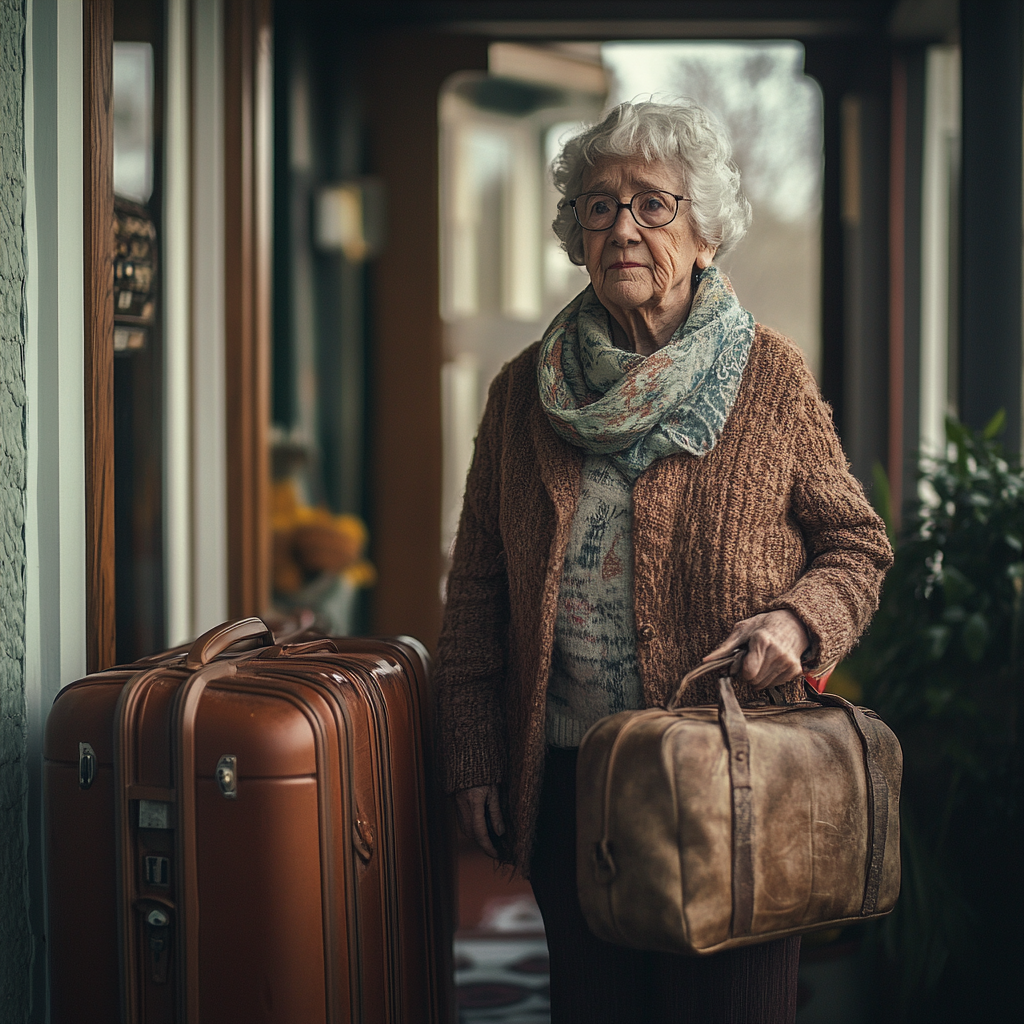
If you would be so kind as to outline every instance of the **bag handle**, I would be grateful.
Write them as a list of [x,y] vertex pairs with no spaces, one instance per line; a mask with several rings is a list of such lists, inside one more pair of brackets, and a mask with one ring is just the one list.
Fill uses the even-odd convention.
[[[694,679],[715,670],[731,665],[729,675],[736,678],[748,649],[746,645],[741,645],[729,653],[709,662],[703,663],[686,675],[674,695],[665,705],[667,710],[673,710],[677,708],[686,690]],[[803,678],[807,687],[815,691],[815,698],[823,692],[830,676],[840,661],[838,657],[818,669],[815,676],[805,672]],[[776,687],[772,686],[766,688],[773,701],[778,704]]]
[[672,711],[677,709],[685,693],[689,688],[693,681],[707,674],[727,668],[726,677],[737,677],[741,666],[748,649],[745,645],[735,648],[732,652],[707,662],[703,662],[684,676],[675,693],[665,704],[666,710]]
[[185,668],[194,671],[204,667],[231,646],[242,641],[259,638],[263,647],[273,646],[275,639],[271,630],[261,618],[251,617],[221,624],[209,630],[194,641],[186,657]]

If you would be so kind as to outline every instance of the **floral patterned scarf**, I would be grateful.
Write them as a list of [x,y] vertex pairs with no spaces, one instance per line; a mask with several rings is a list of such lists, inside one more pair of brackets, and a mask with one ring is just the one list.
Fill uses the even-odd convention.
[[610,316],[590,285],[555,318],[543,338],[539,354],[538,379],[541,403],[555,431],[567,441],[592,453],[606,455],[632,481],[659,458],[682,450],[699,457],[711,451],[721,434],[737,394],[754,335],[754,317],[740,306],[727,276],[714,263],[702,272],[689,316],[666,345],[649,356],[622,351],[612,341]]

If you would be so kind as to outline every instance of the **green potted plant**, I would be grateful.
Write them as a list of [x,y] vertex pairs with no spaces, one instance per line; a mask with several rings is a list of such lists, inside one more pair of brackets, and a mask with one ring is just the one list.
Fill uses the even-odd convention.
[[[895,912],[868,934],[889,979],[886,1020],[1002,1020],[1000,1008],[1020,999],[1013,959],[1020,956],[1021,800],[1020,741],[1024,622],[1024,481],[1019,464],[1006,458],[997,440],[1005,419],[1001,412],[979,433],[949,419],[946,457],[921,460],[919,501],[896,541],[896,558],[870,631],[845,667],[860,686],[865,704],[875,709],[900,737],[905,758],[902,810],[903,889]],[[875,487],[876,500],[889,524],[884,474]]]

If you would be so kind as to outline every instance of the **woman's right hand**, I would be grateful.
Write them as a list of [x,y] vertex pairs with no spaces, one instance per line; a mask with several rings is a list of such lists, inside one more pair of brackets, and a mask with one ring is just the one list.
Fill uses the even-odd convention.
[[487,814],[489,814],[492,830],[498,837],[504,834],[505,828],[500,807],[498,789],[496,785],[487,785],[468,788],[456,792],[455,797],[460,828],[467,837],[474,839],[485,852],[493,859],[499,859],[499,855],[489,835],[487,824]]

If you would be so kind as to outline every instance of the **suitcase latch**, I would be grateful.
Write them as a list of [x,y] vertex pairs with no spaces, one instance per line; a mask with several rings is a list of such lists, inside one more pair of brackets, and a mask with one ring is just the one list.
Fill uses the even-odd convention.
[[88,742],[79,742],[79,785],[81,789],[86,790],[91,786],[95,778],[97,765],[97,760],[94,750]]
[[228,799],[237,799],[237,755],[224,755],[218,760],[216,771],[216,778],[222,795]]
[[612,856],[611,845],[607,838],[603,838],[598,842],[594,844],[593,855],[593,867],[595,879],[599,885],[610,885],[617,873],[616,865]]
[[170,883],[169,858],[160,856],[145,856],[144,861],[144,874],[146,882],[151,886],[168,887]]
[[374,839],[374,831],[371,823],[357,816],[353,823],[353,845],[358,855],[364,864],[368,863],[373,855]]

